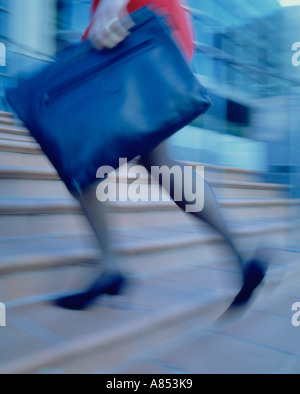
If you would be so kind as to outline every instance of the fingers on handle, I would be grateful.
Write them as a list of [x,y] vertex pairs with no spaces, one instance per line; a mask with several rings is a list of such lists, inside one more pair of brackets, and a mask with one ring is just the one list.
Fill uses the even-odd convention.
[[113,20],[112,23],[108,23],[106,27],[102,28],[94,26],[92,28],[89,37],[89,39],[93,46],[98,49],[109,48],[113,48],[123,41],[129,36],[130,32],[129,33],[130,28],[134,26],[134,23],[131,17],[128,15],[120,19]]

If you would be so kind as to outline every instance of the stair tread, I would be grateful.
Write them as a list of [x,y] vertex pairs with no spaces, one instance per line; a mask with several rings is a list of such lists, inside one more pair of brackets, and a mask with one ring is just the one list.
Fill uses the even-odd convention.
[[0,164],[0,178],[5,177],[17,178],[20,177],[24,179],[49,179],[49,176],[54,179],[60,179],[56,171],[53,166],[45,167],[39,167],[19,165],[10,165]]
[[[222,171],[235,172],[243,174],[249,174],[263,175],[265,172],[257,170],[240,168],[232,166],[228,166],[224,165],[225,166],[213,164],[203,164],[206,166],[211,170],[216,171]],[[200,163],[192,161],[183,160],[182,162],[187,165],[196,166],[202,165],[202,163]]]
[[[102,297],[95,306],[84,313],[84,320],[82,313],[55,308],[50,302],[21,306],[8,311],[7,317],[11,328],[4,331],[0,338],[1,350],[1,362],[0,373],[26,373],[42,371],[46,368],[55,368],[64,372],[75,372],[76,368],[81,368],[80,373],[93,372],[125,360],[142,350],[165,341],[192,327],[199,328],[213,321],[225,310],[236,292],[235,285],[230,290],[219,287],[222,282],[236,280],[236,273],[228,271],[221,277],[219,271],[205,267],[191,266],[182,273],[170,273],[158,278],[147,278],[135,281],[128,296],[114,298]],[[96,354],[98,362],[92,357],[90,363],[77,365],[81,357],[90,357]],[[299,273],[299,265],[294,264],[290,275]],[[289,257],[289,265],[300,257]],[[22,346],[15,346],[17,337]],[[261,300],[264,296],[264,289],[260,295]]]
[[14,125],[23,126],[22,122],[17,119],[11,117],[3,116],[1,115],[1,111],[0,114],[0,126],[5,125]]
[[30,132],[24,127],[20,124],[10,123],[12,124],[6,124],[2,123],[2,125],[0,120],[0,132],[2,133],[11,134],[11,138],[12,137],[16,135],[21,135],[25,137],[30,137]]
[[[90,310],[85,312],[83,320],[81,313],[62,310],[49,304],[44,304],[21,308],[8,313],[7,317],[12,327],[0,337],[1,349],[1,362],[0,373],[13,373],[35,371],[47,366],[52,363],[70,360],[75,356],[96,349],[100,350],[106,346],[116,348],[126,341],[133,341],[141,332],[146,336],[156,329],[160,329],[164,326],[190,317],[197,313],[206,312],[209,305],[221,310],[217,303],[220,299],[211,295],[209,291],[183,286],[173,285],[166,282],[156,284],[150,281],[135,288],[134,299],[131,295],[130,306],[125,302],[114,300],[115,307],[111,308],[111,302],[105,299],[97,306]],[[140,299],[148,300],[146,308],[141,304]],[[16,337],[23,346],[16,346]],[[154,286],[156,291],[155,298],[152,293]],[[156,303],[161,306],[155,310]],[[172,305],[176,299],[176,306]],[[180,295],[180,304],[178,301]]]
[[32,137],[28,135],[24,134],[18,134],[4,133],[0,126],[0,140],[14,141],[21,142],[27,142],[36,143],[36,140]]
[[3,117],[7,117],[12,118],[15,116],[10,112],[4,111],[0,111],[0,116]]
[[75,199],[71,198],[23,198],[15,197],[5,198],[0,197],[0,214],[20,214],[24,213],[30,214],[54,212],[65,212],[72,213],[81,212],[79,207],[79,203]]
[[[247,175],[253,175],[260,176],[264,174],[264,172],[250,169],[243,169],[236,167],[225,166],[206,163],[202,163],[187,161],[181,161],[185,164],[191,166],[201,166],[203,165],[209,170],[217,172],[229,172]],[[8,125],[1,125],[0,121],[0,132],[13,133],[20,133],[20,135],[28,136],[31,139],[29,131],[24,127],[16,125],[6,126]],[[25,144],[24,148],[28,147]],[[0,147],[1,145],[1,139],[0,141]],[[36,143],[38,147],[39,145]]]
[[[7,307],[12,308],[26,305],[30,305],[52,299],[53,295],[64,291],[69,291],[87,286],[94,277],[95,267],[87,261],[75,258],[74,260],[65,261],[61,261],[59,265],[55,265],[44,268],[37,265],[35,270],[20,272],[22,271],[4,275],[0,275],[0,300],[5,303]],[[223,254],[219,255],[216,250],[212,255],[210,247],[205,249],[204,245],[200,245],[199,248],[189,248],[188,256],[185,248],[169,250],[159,251],[149,254],[131,256],[120,261],[123,271],[132,278],[138,279],[153,278],[158,278],[170,273],[178,274],[187,270],[194,266],[222,267],[222,270],[226,270],[232,271],[234,266],[233,257],[229,251],[225,251],[221,248]],[[201,250],[201,259],[199,259],[199,250]],[[92,256],[96,258],[96,253]],[[74,244],[74,240],[70,241]]]
[[[77,213],[81,214],[81,210],[77,201],[73,198],[22,198],[16,197],[10,198],[4,197],[0,197],[0,214],[4,215],[32,214],[65,213]],[[173,201],[148,202],[137,202],[127,201],[123,202],[117,201],[115,202],[109,202],[107,205],[109,209],[118,212],[135,212],[159,210],[165,211],[172,210],[180,210]],[[247,207],[251,206],[262,207],[282,205],[285,206],[296,206],[300,204],[300,199],[273,198],[241,199],[221,198],[219,200],[220,205],[225,208],[232,207]]]
[[[13,165],[0,165],[0,177],[8,177],[17,178],[19,177],[31,179],[49,179],[49,176],[54,179],[60,179],[55,169],[51,166],[47,167],[41,167]],[[290,186],[285,184],[268,183],[264,182],[240,181],[207,178],[207,181],[213,186],[221,186],[233,187],[254,188],[275,189],[286,190],[290,189]],[[117,171],[117,180],[120,182],[132,181],[138,179],[132,175],[133,174],[129,175],[121,171]],[[150,177],[144,176],[139,176],[139,181],[142,183],[150,181]]]
[[37,154],[39,155],[44,154],[43,153],[39,144],[34,142],[24,142],[16,141],[4,140],[0,140],[0,151],[11,152],[16,153]]
[[[25,270],[44,269],[48,267],[93,261],[100,253],[93,235],[89,233],[63,233],[59,234],[46,234],[37,236],[9,237],[0,239],[0,273],[16,272]],[[111,228],[112,239],[115,239],[114,247],[117,252],[123,255],[130,255],[148,253],[168,249],[181,248],[198,245],[219,242],[221,238],[206,227],[188,223],[180,224],[176,227],[165,225],[129,228]],[[263,221],[254,220],[247,223],[235,220],[230,223],[233,234],[241,236],[246,236],[281,230],[285,230],[291,227],[293,223],[275,220]]]

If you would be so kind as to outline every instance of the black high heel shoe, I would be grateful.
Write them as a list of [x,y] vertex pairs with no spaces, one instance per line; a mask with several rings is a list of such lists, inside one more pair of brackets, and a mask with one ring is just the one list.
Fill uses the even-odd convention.
[[99,297],[103,295],[117,295],[121,293],[125,286],[126,279],[122,275],[118,274],[111,274],[105,273],[86,291],[77,293],[67,296],[55,300],[55,304],[60,307],[67,309],[76,310],[84,310],[89,306]]
[[244,283],[240,291],[235,298],[231,304],[221,316],[216,320],[216,324],[223,324],[234,319],[241,317],[246,311],[246,307],[252,299],[254,293],[263,282],[267,271],[268,265],[259,261],[255,259],[249,262],[246,268],[244,275]]
[[242,307],[247,305],[252,297],[252,296],[255,291],[262,283],[265,277],[267,269],[267,264],[261,262],[257,260],[252,260],[246,268],[245,272],[244,283],[242,288],[228,309],[234,309],[238,307]]

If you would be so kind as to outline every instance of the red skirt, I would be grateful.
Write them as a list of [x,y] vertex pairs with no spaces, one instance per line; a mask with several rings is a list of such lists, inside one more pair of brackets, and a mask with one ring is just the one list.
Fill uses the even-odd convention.
[[[128,5],[128,12],[131,13],[140,8],[146,5],[150,4],[154,10],[169,15],[170,26],[174,39],[177,43],[188,60],[190,61],[193,55],[194,46],[193,43],[193,39],[194,35],[191,21],[188,14],[182,7],[179,0],[131,0]],[[97,8],[101,0],[93,0],[91,10],[92,15]],[[86,39],[89,33],[90,25],[84,34],[83,39]]]

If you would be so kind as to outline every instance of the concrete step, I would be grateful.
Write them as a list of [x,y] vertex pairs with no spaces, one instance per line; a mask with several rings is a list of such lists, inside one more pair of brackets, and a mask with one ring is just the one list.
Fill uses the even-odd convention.
[[[233,167],[226,166],[222,166],[210,164],[204,164],[206,173],[209,178],[214,179],[218,179],[232,181],[256,182],[262,182],[265,176],[265,173],[260,171],[250,170]],[[184,165],[196,167],[202,164],[201,163],[185,161],[181,161]]]
[[0,126],[10,125],[10,126],[15,125],[22,126],[23,128],[23,123],[19,120],[18,119],[5,116],[1,116],[1,113],[0,116]]
[[25,137],[30,138],[34,138],[32,137],[31,137],[29,131],[20,123],[10,119],[11,118],[7,118],[6,117],[7,121],[6,123],[0,121],[0,125],[1,139],[3,135],[4,136],[10,136],[11,138],[15,137],[16,138],[21,136],[25,138]]
[[[0,198],[0,212],[1,218],[0,237],[21,236],[41,234],[56,233],[59,225],[60,232],[87,232],[89,227],[76,200],[72,199],[56,199],[50,198],[38,199]],[[174,203],[161,202],[157,203],[149,203],[116,202],[107,205],[110,224],[123,228],[130,228],[143,225],[161,225],[165,224],[174,226],[180,223],[193,223],[194,219],[180,210]],[[299,218],[300,200],[273,199],[249,200],[242,200],[220,199],[220,205],[227,220],[236,219],[242,219],[246,221],[250,218],[267,220],[272,219],[283,220],[289,217]]]
[[[32,138],[28,136],[28,132],[19,127],[12,127],[10,131],[6,127],[0,128],[0,133],[5,134],[5,129],[8,137],[4,139],[0,139],[0,152],[1,150],[0,164],[11,165],[19,164],[30,167],[36,166],[37,167],[52,167],[48,160],[44,155],[39,145]],[[206,177],[212,179],[216,179],[228,181],[259,182],[263,181],[264,174],[260,172],[228,167],[217,166],[204,163]],[[191,166],[198,166],[202,163],[184,162],[184,164]],[[23,141],[15,135],[25,138]]]
[[[51,236],[40,238],[15,239],[10,245],[3,239],[1,246],[4,252],[0,265],[0,300],[10,309],[33,305],[48,302],[59,295],[86,288],[99,274],[99,267],[95,262],[99,257],[99,250],[87,235],[75,236],[71,234],[67,237]],[[204,270],[197,281],[205,287],[207,280],[207,274],[215,270],[215,279],[224,272],[233,273],[239,282],[239,269],[232,255],[222,242],[211,234],[202,235],[202,240],[197,243],[190,240],[190,244],[171,245],[170,238],[166,240],[164,249],[161,245],[156,245],[156,250],[147,240],[141,248],[141,240],[137,237],[130,243],[127,239],[127,247],[121,244],[117,247],[122,256],[119,261],[119,265],[130,281],[153,279],[159,280],[167,275],[185,275],[186,271],[195,268]],[[264,235],[265,247],[273,245],[267,241],[268,237],[276,244],[276,248],[283,244],[283,239],[288,226],[282,224],[281,231],[277,223],[277,229],[273,226],[272,232],[266,224],[261,226],[259,232]],[[246,259],[250,259],[257,245],[254,238],[251,240],[250,232],[254,233],[254,229],[249,227],[247,236],[245,230],[238,240],[240,244],[240,249]],[[271,263],[279,266],[286,267],[287,261],[283,260]],[[219,290],[223,289],[227,284],[221,282],[215,284]],[[299,221],[296,228],[299,234]],[[34,249],[30,249],[34,243]],[[129,245],[132,250],[128,251]],[[122,254],[127,254],[127,258]]]
[[[56,233],[40,235],[7,237],[0,237],[1,254],[0,259],[0,273],[5,274],[33,270],[40,270],[65,265],[89,262],[99,258],[101,252],[95,239],[91,233],[80,233],[76,232],[68,233],[64,232],[58,233],[58,228]],[[190,253],[190,248],[206,245],[217,245],[222,244],[222,239],[208,227],[204,225],[186,224],[180,224],[176,227],[168,225],[144,226],[132,228],[110,228],[111,238],[114,242],[113,247],[120,256],[128,256],[143,255],[165,251],[178,251],[184,249]],[[252,221],[247,223],[237,222],[230,222],[231,233],[236,237],[240,248],[245,248],[249,246],[256,246],[259,241],[263,246],[276,244],[276,246],[285,241],[285,237],[292,227],[292,224],[284,221]],[[293,226],[298,229],[299,222],[295,220]]]
[[[65,253],[61,255],[61,261],[55,264],[54,258],[50,260],[51,252],[48,256],[48,260],[42,257],[42,250],[48,245],[45,238],[43,246],[40,238],[36,240],[36,254],[41,260],[34,258],[26,264],[23,257],[23,264],[15,252],[14,263],[11,256],[10,260],[11,266],[6,268],[4,262],[1,266],[0,287],[0,300],[5,303],[7,307],[14,308],[24,305],[36,304],[53,298],[57,294],[87,287],[99,273],[99,268],[94,262],[99,256],[99,250],[95,247],[85,248],[86,254],[82,260],[77,245],[74,250],[74,237],[70,234],[68,239],[59,240],[52,238],[54,245],[64,242]],[[235,269],[238,274],[238,269],[229,252],[216,242],[214,248],[203,243],[186,247],[161,250],[148,253],[139,253],[120,258],[119,265],[129,278],[134,279],[159,278],[171,272],[183,272],[193,266],[209,266],[216,269],[218,267],[229,270]],[[72,245],[73,253],[66,254],[68,245]],[[26,240],[32,244],[33,238]],[[250,254],[249,249],[244,252]],[[83,234],[80,241],[84,240]],[[76,240],[80,239],[78,234]],[[18,259],[19,264],[15,264]],[[50,247],[49,237],[48,242]]]
[[[0,338],[1,348],[0,373],[18,374],[23,373],[94,373],[112,370],[117,366],[150,349],[165,344],[194,329],[214,329],[214,323],[230,303],[238,288],[237,273],[231,270],[224,269],[223,271],[205,266],[190,265],[179,272],[169,272],[159,277],[140,277],[136,279],[126,296],[112,299],[104,297],[92,308],[83,313],[58,309],[48,302],[15,306],[7,310],[7,321],[10,327],[4,328]],[[291,276],[299,275],[298,256],[286,256],[281,256],[289,264]],[[268,275],[265,286],[259,295],[257,302],[266,299],[270,290],[270,280]]]
[[[39,144],[32,142],[10,141],[12,140],[0,140],[0,151],[3,152],[19,153],[30,155],[41,155],[43,154]],[[6,164],[11,164],[9,163],[3,163]]]
[[[2,149],[1,151],[1,140],[0,142],[0,165],[7,166],[23,166],[27,168],[34,168],[36,169],[45,168],[50,171],[53,171],[53,167],[47,157],[40,152],[40,150],[34,149],[32,145],[30,147],[32,154],[27,151],[23,152],[16,152],[10,149],[14,149],[14,147],[8,146],[10,141],[4,141],[2,144]],[[19,144],[15,145],[17,149],[21,148]],[[8,149],[9,150],[3,150],[4,149]]]
[[58,176],[55,170],[50,167],[28,167],[21,165],[0,165],[0,197],[22,197],[26,198],[31,197],[35,198],[42,197],[64,198],[66,197],[70,198],[70,194],[65,186]]
[[[0,197],[4,197],[45,198],[45,197],[62,198],[69,197],[70,194],[64,184],[58,178],[54,172],[46,170],[35,171],[31,173],[24,173],[24,168],[20,167],[20,170],[8,168],[0,165]],[[214,191],[217,198],[242,198],[240,199],[284,198],[288,197],[288,189],[283,185],[263,183],[230,182],[206,179]],[[119,199],[123,201],[128,199],[128,189],[134,180],[128,180],[128,185],[125,182],[109,183],[109,191],[105,193],[106,198],[112,201]],[[147,188],[143,187],[143,189],[137,191],[139,198],[144,201],[148,200],[153,193],[159,193],[160,188],[155,181]],[[161,191],[160,201],[169,201],[170,197],[166,191]],[[138,180],[135,185],[143,183]]]
[[5,111],[0,111],[0,117],[9,118],[13,118],[13,114]]
[[288,197],[289,193],[289,188],[285,185],[257,182],[230,181],[211,180],[207,179],[208,183],[212,186],[217,197],[230,198],[244,198],[248,199],[275,198],[284,198]]
[[3,131],[0,126],[0,140],[14,141],[19,142],[27,142],[36,143],[36,140],[32,137],[28,135],[20,133],[19,134],[15,134],[3,132]]
[[[291,324],[291,306],[293,302],[299,300],[299,252],[293,264],[289,264],[287,270],[282,273],[281,280],[277,280],[270,284],[270,269],[265,284],[251,308],[243,315],[222,323],[218,322],[207,321],[206,327],[195,324],[194,328],[183,330],[177,335],[163,342],[155,343],[148,350],[144,349],[123,361],[94,371],[95,374],[137,375],[142,373],[153,374],[247,374],[299,374],[299,366],[298,359],[300,351],[297,340],[298,332]],[[289,259],[289,253],[283,252],[281,258],[285,260]]]
[[[61,198],[69,195],[66,188],[60,180],[55,170],[50,167],[41,167],[18,165],[5,165],[0,163],[0,197],[12,196],[27,197],[52,197]],[[217,197],[232,198],[259,198],[286,197],[290,189],[285,185],[257,182],[252,182],[212,179],[206,178],[207,182],[212,186]],[[157,192],[158,186],[156,181],[148,176],[129,173],[124,173],[121,169],[117,177],[117,190],[119,190],[118,196],[123,200],[127,198],[128,187],[132,182],[142,185],[149,184],[149,189],[145,190],[144,194],[140,191],[142,199],[146,198],[151,195],[150,184]],[[116,199],[115,186],[115,181],[110,181],[109,186],[110,192],[105,192],[110,199]],[[168,193],[163,193],[163,199],[168,197]]]
[[[154,225],[157,224],[166,224],[175,225],[180,222],[185,223],[190,223],[195,222],[193,218],[177,208],[174,203],[161,202],[159,203],[136,203],[128,202],[124,203],[119,202],[115,203],[111,203],[111,221],[125,227],[132,227],[144,224]],[[234,220],[241,220],[246,221],[250,219],[265,220],[284,220],[291,217],[296,218],[300,217],[300,200],[278,199],[259,199],[255,200],[237,199],[219,199],[219,203],[224,216],[227,221]]]
[[[220,179],[220,173],[229,180],[257,182],[261,181],[264,176],[264,173],[257,171],[251,171],[229,167],[223,167],[212,165],[206,166],[206,170],[211,172],[210,178]],[[3,112],[0,112],[0,133],[5,133],[15,135],[29,136],[30,135],[27,129],[22,126],[22,123],[11,114]],[[199,165],[199,163],[185,162],[185,164],[190,165]],[[15,122],[12,124],[8,122]],[[30,136],[30,141],[32,141],[31,138]],[[1,145],[0,148],[1,151]]]
[[[47,303],[39,305],[23,307],[7,312],[7,320],[10,326],[3,329],[3,333],[0,340],[1,346],[1,363],[0,374],[52,373],[89,373],[122,361],[138,352],[151,346],[155,336],[155,344],[161,343],[165,340],[176,335],[183,329],[195,324],[195,315],[199,324],[199,314],[202,319],[212,318],[212,310],[214,317],[228,305],[228,298],[222,299],[211,295],[201,289],[187,290],[187,286],[183,286],[175,291],[174,286],[149,280],[135,285],[134,294],[130,298],[130,306],[126,299],[104,300],[97,306],[83,314],[61,310]],[[157,292],[153,298],[153,288]],[[160,308],[155,307],[157,303],[161,304]],[[184,300],[179,302],[178,295]]]

